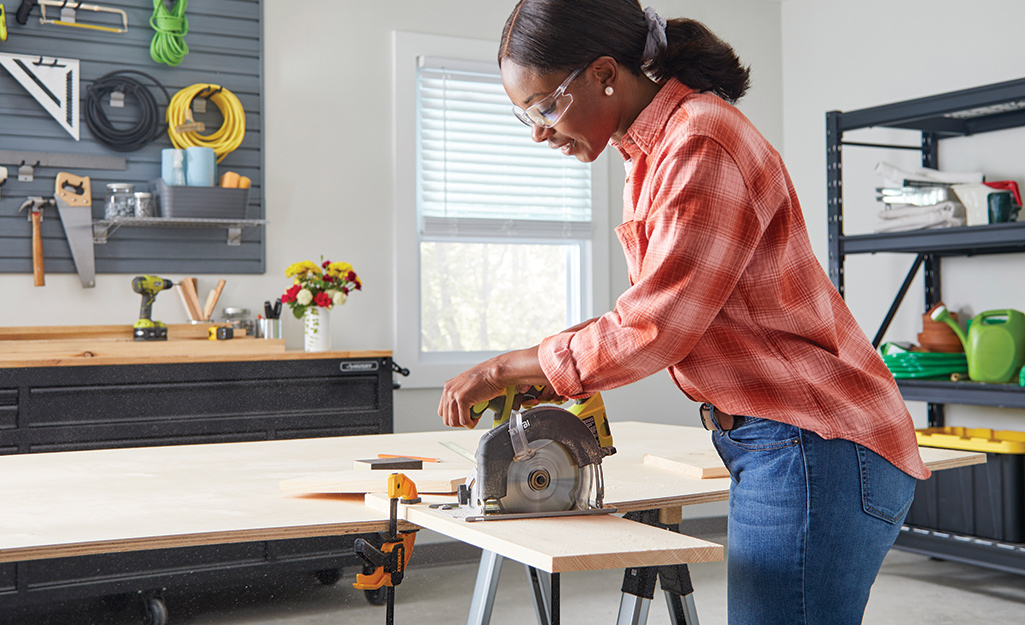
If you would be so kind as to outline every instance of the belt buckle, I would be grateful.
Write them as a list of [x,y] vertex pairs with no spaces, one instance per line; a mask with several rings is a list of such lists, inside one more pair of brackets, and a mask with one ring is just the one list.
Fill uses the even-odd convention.
[[716,425],[712,418],[711,411],[711,405],[707,403],[702,403],[699,408],[699,413],[703,427],[709,431],[717,431]]

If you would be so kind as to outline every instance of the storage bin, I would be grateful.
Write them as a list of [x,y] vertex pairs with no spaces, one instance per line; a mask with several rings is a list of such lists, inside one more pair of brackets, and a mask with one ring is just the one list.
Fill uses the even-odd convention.
[[905,522],[912,526],[1012,543],[1025,543],[1025,432],[992,430],[983,428],[943,427],[917,430],[919,445],[982,452],[986,452],[987,462],[983,464],[938,471],[928,480],[918,482],[915,497]]
[[161,179],[157,179],[152,182],[155,195],[159,198],[160,217],[177,218],[238,219],[246,219],[249,189],[205,187],[169,186]]

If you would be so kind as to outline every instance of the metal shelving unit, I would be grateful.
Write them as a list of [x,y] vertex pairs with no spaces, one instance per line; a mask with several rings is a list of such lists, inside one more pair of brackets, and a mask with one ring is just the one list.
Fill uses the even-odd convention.
[[[832,111],[827,113],[827,195],[829,275],[840,294],[844,296],[844,259],[846,255],[879,252],[915,254],[915,258],[873,341],[878,346],[920,268],[924,271],[926,309],[941,301],[941,257],[1025,252],[1025,223],[1015,223],[919,231],[846,236],[843,231],[842,152],[844,146],[876,147],[890,149],[913,149],[921,152],[923,167],[938,168],[938,145],[942,139],[967,136],[1025,126],[1025,79],[1011,81],[853,111]],[[1025,574],[1025,545],[1009,545],[915,528],[905,528],[897,542],[898,547],[927,554]],[[1015,385],[901,380],[897,383],[906,400],[927,402],[930,427],[942,426],[944,422],[943,404],[950,403],[1025,409],[1025,390]],[[844,132],[871,127],[918,130],[922,133],[919,147],[843,141]]]

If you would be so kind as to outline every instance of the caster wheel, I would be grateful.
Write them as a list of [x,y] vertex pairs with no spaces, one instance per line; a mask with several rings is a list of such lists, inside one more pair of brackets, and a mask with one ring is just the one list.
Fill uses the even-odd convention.
[[384,606],[387,602],[387,588],[383,586],[382,587],[374,590],[366,590],[364,591],[367,601],[371,604],[377,606]]
[[169,614],[165,604],[161,598],[150,598],[145,600],[144,605],[145,614],[142,621],[143,625],[166,625],[169,619]]
[[342,573],[341,569],[323,569],[315,572],[315,577],[322,585],[329,586],[335,585],[342,577]]

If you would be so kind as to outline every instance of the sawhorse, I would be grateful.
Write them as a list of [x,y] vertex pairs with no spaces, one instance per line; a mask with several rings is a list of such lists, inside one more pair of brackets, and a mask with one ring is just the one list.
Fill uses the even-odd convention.
[[[646,623],[651,600],[654,596],[656,579],[661,579],[661,586],[665,595],[672,625],[699,625],[689,571],[686,563],[668,566],[629,568],[625,570],[617,625],[642,625]],[[472,625],[489,625],[504,557],[494,552],[484,550],[482,554],[467,624]],[[534,606],[539,625],[560,625],[560,574],[547,572],[525,565]],[[679,533],[680,514],[674,509],[668,519],[659,509],[627,513],[624,518]]]

